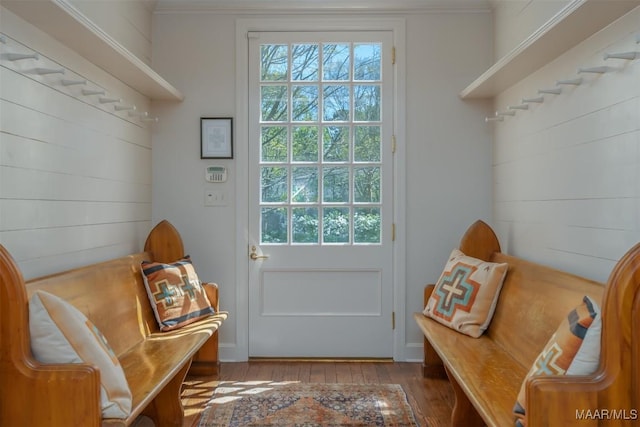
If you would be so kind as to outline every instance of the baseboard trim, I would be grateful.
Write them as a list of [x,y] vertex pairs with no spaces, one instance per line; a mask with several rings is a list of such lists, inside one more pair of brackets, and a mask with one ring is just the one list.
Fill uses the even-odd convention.
[[390,358],[335,358],[313,357],[249,357],[249,362],[272,362],[276,363],[291,362],[302,362],[325,363],[350,363],[348,362],[357,363],[392,363],[394,359]]

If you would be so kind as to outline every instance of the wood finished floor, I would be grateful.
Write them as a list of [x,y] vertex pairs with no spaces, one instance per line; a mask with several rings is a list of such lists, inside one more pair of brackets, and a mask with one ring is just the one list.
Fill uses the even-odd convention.
[[182,396],[185,413],[184,427],[197,427],[201,412],[219,381],[258,381],[262,380],[279,381],[295,381],[317,383],[393,383],[402,385],[420,427],[442,427],[450,425],[449,419],[453,403],[453,391],[446,380],[424,379],[421,372],[421,365],[417,363],[375,362],[353,362],[277,361],[253,361],[241,363],[222,363],[219,377],[215,379],[210,377],[191,377],[186,379]]

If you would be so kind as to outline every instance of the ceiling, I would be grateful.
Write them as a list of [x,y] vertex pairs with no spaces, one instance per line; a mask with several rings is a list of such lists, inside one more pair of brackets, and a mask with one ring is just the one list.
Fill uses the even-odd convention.
[[225,10],[248,11],[327,11],[335,10],[352,11],[378,11],[427,10],[442,11],[449,10],[456,11],[460,10],[473,11],[490,11],[492,0],[157,0],[155,11],[190,11],[203,10],[220,11]]

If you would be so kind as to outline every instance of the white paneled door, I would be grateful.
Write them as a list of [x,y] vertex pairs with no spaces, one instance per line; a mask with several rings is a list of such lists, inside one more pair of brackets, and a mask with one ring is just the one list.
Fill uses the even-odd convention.
[[392,32],[262,32],[249,34],[249,136],[249,269],[249,357],[391,357],[393,353],[392,311],[393,307],[393,149],[393,87]]

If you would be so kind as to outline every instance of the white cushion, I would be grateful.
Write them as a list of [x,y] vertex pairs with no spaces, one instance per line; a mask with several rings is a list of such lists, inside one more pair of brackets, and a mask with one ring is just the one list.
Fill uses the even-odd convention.
[[29,305],[31,347],[35,358],[42,363],[56,364],[71,363],[85,363],[96,366],[100,370],[102,418],[127,418],[131,411],[132,396],[122,368],[116,356],[104,337],[87,317],[73,306],[55,295],[42,291],[38,291],[30,298]]
[[599,365],[601,349],[601,341],[602,319],[601,310],[595,301],[588,297],[591,302],[595,316],[591,325],[586,332],[585,337],[579,349],[567,370],[565,375],[588,375],[594,373],[597,369]]

